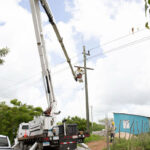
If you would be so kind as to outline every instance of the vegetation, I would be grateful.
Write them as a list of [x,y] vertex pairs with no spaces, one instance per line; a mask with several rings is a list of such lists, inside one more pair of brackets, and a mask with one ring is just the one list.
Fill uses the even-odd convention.
[[100,124],[98,124],[94,122],[93,121],[93,126],[92,131],[100,131],[105,128],[105,126]]
[[4,63],[4,59],[3,61],[2,57],[5,57],[9,51],[9,49],[7,47],[5,48],[0,49],[0,65]]
[[[146,18],[149,14],[150,16],[150,0],[145,0],[145,12]],[[145,25],[146,28],[150,29],[150,26],[148,22],[146,22]]]
[[8,106],[5,102],[1,102],[0,105],[0,117],[1,121],[0,126],[0,134],[9,136],[9,137],[12,143],[13,141],[13,139],[16,135],[19,124],[23,122],[28,122],[33,119],[34,116],[36,116],[40,115],[43,111],[42,112],[42,108],[38,107],[34,107],[30,105],[23,104],[19,101],[16,99],[14,99],[9,102],[12,104],[12,107]]
[[[78,128],[78,130],[82,131],[86,131],[86,119],[78,117],[79,116],[72,117],[68,116],[68,118],[65,118],[67,124],[77,124]],[[105,126],[95,123],[94,121],[93,126],[92,128],[92,124],[90,121],[90,126],[92,131],[99,131],[105,128],[103,127]]]
[[110,122],[114,121],[113,118],[105,118],[97,121],[101,124],[106,124],[106,122]]
[[85,138],[84,142],[87,143],[94,141],[103,140],[104,138],[104,137],[97,135],[95,135],[91,134],[90,137]]
[[[131,137],[132,138],[127,140],[123,138],[124,139],[121,139],[115,138],[115,140],[113,144],[111,146],[110,144],[110,149],[113,150],[150,150],[150,134],[148,133],[146,134],[142,134],[137,136]],[[105,148],[104,150],[106,150]]]

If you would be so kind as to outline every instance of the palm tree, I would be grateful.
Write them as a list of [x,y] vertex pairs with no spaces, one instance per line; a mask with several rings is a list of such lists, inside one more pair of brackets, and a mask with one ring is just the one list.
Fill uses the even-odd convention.
[[5,48],[0,49],[0,65],[4,63],[4,61],[5,60],[1,59],[1,57],[5,57],[6,55],[9,51],[9,49],[7,47]]

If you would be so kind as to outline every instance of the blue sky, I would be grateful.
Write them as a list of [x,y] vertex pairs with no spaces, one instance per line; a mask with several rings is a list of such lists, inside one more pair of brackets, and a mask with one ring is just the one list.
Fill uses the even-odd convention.
[[[55,17],[56,22],[57,22],[61,21],[66,22],[70,19],[71,15],[67,12],[65,10],[65,1],[63,0],[49,0],[46,2],[48,2]],[[29,1],[25,0],[22,0],[20,3],[21,6],[30,11],[30,8]],[[72,1],[73,0],[69,1],[72,2]]]
[[[47,1],[49,4],[51,9],[56,22],[56,23],[60,22],[64,22],[65,23],[69,22],[72,17],[72,14],[67,11],[66,10],[66,3],[71,7],[75,6],[72,0],[67,1],[69,0],[64,1],[60,0],[49,0]],[[75,41],[78,41],[76,45],[76,50],[79,55],[78,56],[79,60],[82,60],[83,56],[82,55],[82,50],[83,45],[86,45],[86,49],[88,50],[95,47],[99,45],[99,40],[96,38],[95,37],[91,38],[88,40],[83,39],[83,37],[82,33],[76,32],[76,33],[73,38],[74,38]],[[55,60],[51,61],[51,64],[55,66],[56,65],[60,64],[61,62],[65,61],[65,56],[64,58],[60,57],[55,53],[52,52],[51,55],[56,58]],[[18,4],[24,8],[31,12],[30,7],[29,1],[25,0],[23,0]],[[93,54],[99,52],[101,53],[101,51],[100,47],[92,51]],[[62,37],[64,36],[60,33]],[[72,30],[74,30],[73,28]],[[94,59],[93,61],[95,61]]]

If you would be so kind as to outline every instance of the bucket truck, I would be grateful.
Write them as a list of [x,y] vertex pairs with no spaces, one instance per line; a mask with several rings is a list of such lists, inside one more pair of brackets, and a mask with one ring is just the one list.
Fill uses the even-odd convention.
[[60,113],[61,112],[56,112],[56,99],[55,99],[53,87],[52,82],[51,75],[46,54],[46,50],[43,32],[42,29],[42,25],[40,13],[40,3],[43,8],[45,12],[48,17],[49,21],[53,28],[59,42],[63,51],[70,68],[74,79],[78,82],[78,78],[72,67],[71,61],[68,55],[61,36],[59,32],[56,24],[54,20],[49,6],[46,0],[30,0],[30,3],[33,21],[35,32],[38,50],[40,58],[41,65],[42,71],[42,75],[44,83],[46,94],[47,101],[48,105],[48,109],[44,112],[42,116],[34,117],[34,119],[28,123],[21,123],[18,132],[18,136],[16,145],[18,144],[20,149],[22,150],[29,149],[48,149],[69,150],[74,150],[77,148],[77,144],[79,143],[83,143],[85,137],[89,136],[88,135],[78,131],[77,129],[77,125],[75,124],[67,124],[66,125],[65,120],[62,125],[56,125],[56,120],[55,122],[56,115]]

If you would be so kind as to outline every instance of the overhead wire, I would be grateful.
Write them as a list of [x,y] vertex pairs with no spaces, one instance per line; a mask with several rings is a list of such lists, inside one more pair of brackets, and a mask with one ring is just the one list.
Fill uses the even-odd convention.
[[[133,34],[130,33],[125,35],[124,35],[116,38],[107,42],[100,44],[91,48],[87,49],[87,51],[92,51],[103,46],[105,46],[112,43],[116,41],[118,41],[127,37],[131,36]],[[80,52],[75,55],[76,56],[71,57],[71,60],[81,55],[83,53],[81,52]],[[136,34],[143,31],[148,30],[144,28],[140,30],[134,32],[134,34]],[[66,59],[65,61],[62,61],[58,63],[55,67],[56,67],[63,64],[64,63],[66,63]]]
[[120,46],[106,51],[103,53],[98,53],[93,56],[92,56],[88,58],[87,59],[87,60],[91,59],[95,57],[97,57],[101,55],[103,55],[103,56],[108,53],[110,53],[115,51],[120,50],[129,46],[130,46],[141,43],[142,42],[146,42],[144,41],[150,40],[150,36],[149,36],[142,38],[134,41]]
[[[119,40],[123,39],[132,35],[131,33],[124,35],[116,38],[107,42],[104,43],[100,45],[98,45],[92,48],[86,50],[89,51],[90,51],[90,52],[95,49],[102,47],[100,46],[105,46]],[[77,57],[82,54],[82,53],[83,52],[79,53],[73,57],[72,56],[71,60]],[[147,30],[144,28],[142,29],[134,32],[134,34],[135,34],[142,31]],[[55,66],[56,67],[66,62],[67,61],[62,61],[62,62]],[[56,73],[60,72],[67,68],[67,67],[64,68],[58,71],[56,71]],[[78,63],[82,62],[84,60],[80,60],[82,61],[75,62],[75,64]]]
[[[125,38],[131,36],[132,35],[134,35],[130,33],[125,35],[124,35],[116,38],[107,42],[101,44],[89,49],[87,49],[87,51],[91,51],[95,49],[102,47],[100,46],[105,46],[112,43]],[[147,30],[144,28],[143,29],[136,31],[133,33],[135,34],[139,32]]]
[[[87,61],[90,59],[95,58],[93,57],[103,56],[108,53],[110,53],[114,51],[118,51],[117,50],[125,48],[125,47],[134,45],[138,43],[144,42],[145,41],[150,40],[150,36],[146,36],[148,37],[145,37],[141,39],[136,40],[132,42],[122,45],[116,48],[111,49],[103,53],[98,53],[95,55],[88,58],[87,57]],[[123,39],[131,35],[132,34],[129,34],[125,35],[110,41],[105,43],[101,45],[99,45],[90,49],[87,50],[90,51],[91,51],[97,48],[100,48],[100,46],[104,46],[116,41],[121,40],[119,39]],[[21,84],[26,81],[40,74],[40,71],[38,74],[34,75],[31,76],[12,85],[8,87],[7,88],[7,89],[15,86],[19,84]],[[52,74],[56,74],[58,73],[66,70],[70,68],[66,67],[64,68],[62,68],[62,69],[55,72],[52,72]],[[72,57],[72,59],[76,57],[80,54],[80,55],[83,53],[78,53],[76,56]],[[82,60],[75,62],[75,64],[78,63],[83,62],[83,60]],[[143,30],[140,30],[134,33],[139,33],[137,32],[142,31],[145,29],[141,29]],[[65,61],[61,63],[61,64],[67,62]],[[59,65],[61,65],[59,64],[55,66],[55,68]],[[1,92],[5,91],[5,89],[3,90],[1,90]]]
[[[146,36],[148,37],[144,37],[140,39],[133,41],[129,43],[124,44],[118,47],[108,50],[103,53],[98,53],[93,56],[92,56],[88,58],[87,57],[87,62],[90,58],[91,59],[95,57],[104,56],[105,54],[113,52],[124,48],[130,46],[137,44],[138,44],[145,41],[150,40],[150,36]],[[67,69],[68,69],[70,68],[66,67],[62,69],[53,73],[54,74],[61,72]],[[79,60],[81,61],[75,62],[78,63],[83,62],[83,60]]]

